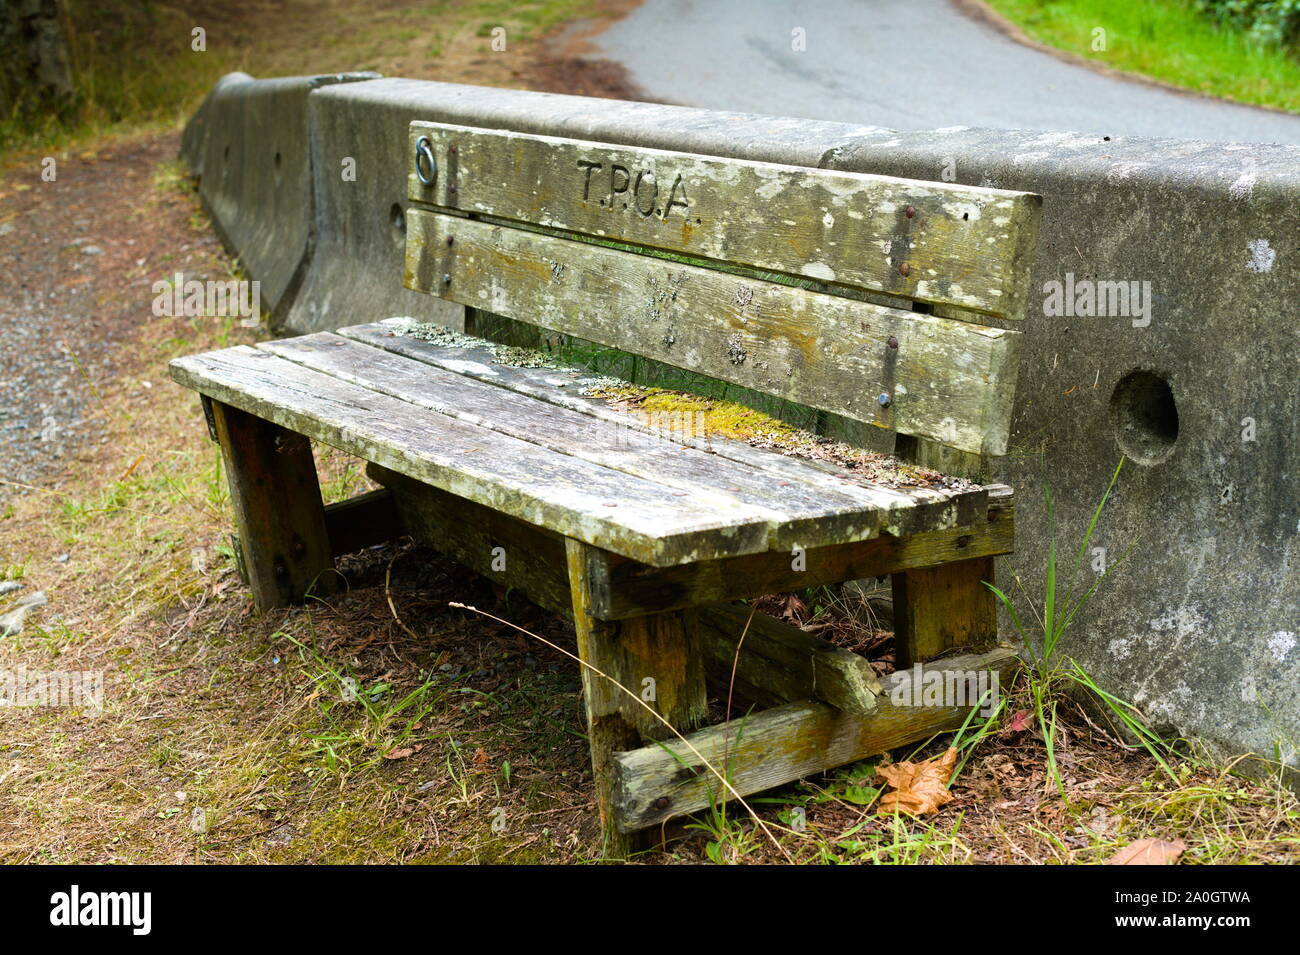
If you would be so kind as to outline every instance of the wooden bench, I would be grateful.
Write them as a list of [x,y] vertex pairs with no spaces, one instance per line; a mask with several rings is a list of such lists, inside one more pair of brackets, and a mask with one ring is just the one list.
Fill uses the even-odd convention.
[[[575,620],[598,802],[611,854],[628,851],[634,833],[726,795],[695,753],[724,770],[741,795],[768,788],[959,726],[970,705],[900,706],[890,693],[911,663],[938,658],[937,668],[1007,670],[1015,655],[997,645],[992,558],[1013,548],[1010,489],[957,481],[928,486],[885,486],[846,468],[718,437],[665,433],[582,392],[582,372],[503,363],[488,342],[410,335],[409,320],[393,320],[177,359],[170,367],[175,380],[198,391],[228,468],[244,570],[259,609],[331,592],[334,556],[407,532]],[[1006,450],[1020,334],[1006,327],[1023,312],[1040,200],[1033,195],[428,123],[413,123],[404,284],[466,306],[467,331],[510,319],[889,431],[901,456],[974,474]],[[881,682],[863,658],[733,602],[750,597],[892,574],[898,673]],[[323,508],[308,438],[364,458],[385,490]],[[737,696],[761,707],[727,724],[707,726],[709,685],[728,687],[735,663]],[[691,743],[684,747],[648,709],[595,670],[630,689]]]

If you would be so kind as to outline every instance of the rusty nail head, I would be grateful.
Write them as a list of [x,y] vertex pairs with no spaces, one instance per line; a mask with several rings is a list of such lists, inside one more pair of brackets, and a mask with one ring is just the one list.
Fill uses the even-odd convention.
[[661,796],[654,801],[653,805],[656,810],[664,810],[668,808],[671,803],[670,798],[663,796]]
[[[910,264],[904,261],[899,267],[899,271],[901,275],[906,276],[910,275]],[[452,188],[454,191],[454,185]]]
[[905,209],[905,213],[906,217],[910,219],[914,217],[916,213],[914,206],[908,205]]
[[898,349],[898,341],[896,337],[891,335],[887,341],[887,346],[891,349]]

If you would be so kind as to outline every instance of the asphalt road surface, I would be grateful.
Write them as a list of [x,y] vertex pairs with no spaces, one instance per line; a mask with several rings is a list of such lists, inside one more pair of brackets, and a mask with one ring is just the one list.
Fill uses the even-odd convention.
[[[1097,134],[1300,144],[1300,116],[1271,112],[1168,91],[1089,70],[1025,46],[969,17],[945,0],[648,0],[594,40],[600,55],[621,63],[649,97],[694,106],[848,122],[902,129],[926,129],[961,125],[1074,131]],[[803,30],[804,51],[795,50],[797,29]]]

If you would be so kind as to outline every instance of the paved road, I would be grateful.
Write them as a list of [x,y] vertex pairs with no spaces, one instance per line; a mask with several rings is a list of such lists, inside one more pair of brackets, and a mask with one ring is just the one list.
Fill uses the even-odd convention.
[[[651,97],[696,106],[859,123],[901,129],[924,129],[959,125],[1077,131],[1086,133],[1300,144],[1300,118],[1174,93],[1094,72],[1016,43],[990,27],[970,19],[946,0],[649,0],[593,41],[602,55],[626,65],[634,81]],[[805,30],[806,52],[792,51],[792,30]]]

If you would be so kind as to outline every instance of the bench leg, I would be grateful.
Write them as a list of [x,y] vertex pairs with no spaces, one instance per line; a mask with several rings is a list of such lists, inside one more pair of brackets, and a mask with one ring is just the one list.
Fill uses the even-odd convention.
[[[580,658],[637,695],[677,730],[684,733],[702,726],[708,711],[702,655],[696,645],[696,624],[694,610],[674,611],[614,621],[599,620],[590,613],[591,602],[588,556],[599,552],[585,544],[571,539],[566,542],[567,560]],[[620,831],[614,808],[616,780],[615,753],[640,748],[643,736],[658,740],[673,735],[635,700],[609,680],[584,665],[582,675],[597,802],[605,839],[606,856],[621,858],[642,845],[636,835]]]
[[223,453],[245,568],[256,607],[260,611],[303,601],[308,592],[318,595],[332,593],[337,584],[323,506],[310,443],[306,437],[215,400],[211,404],[214,428]]
[[981,581],[994,582],[994,558],[984,557],[892,574],[891,578],[894,603],[896,667],[900,670],[933,658],[953,647],[993,643],[997,636],[997,598]]

